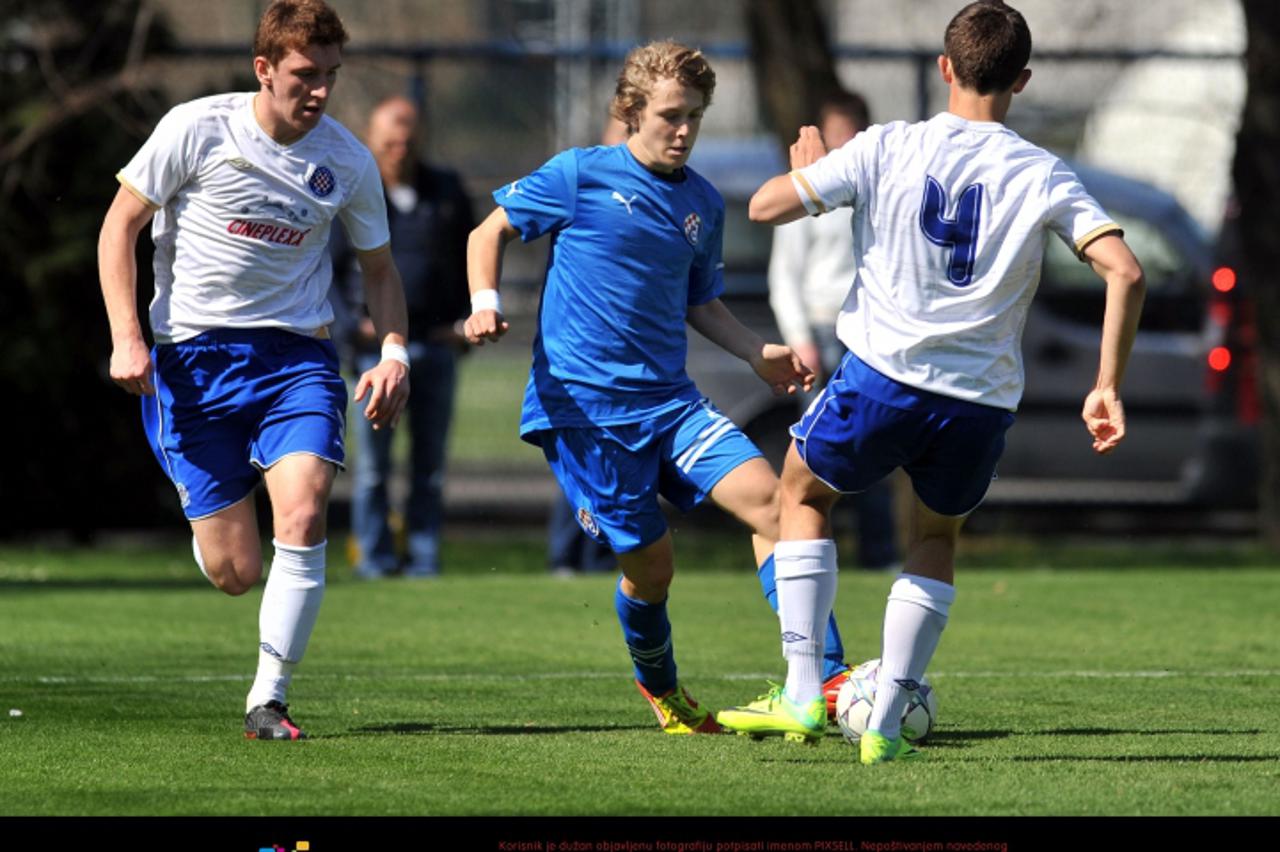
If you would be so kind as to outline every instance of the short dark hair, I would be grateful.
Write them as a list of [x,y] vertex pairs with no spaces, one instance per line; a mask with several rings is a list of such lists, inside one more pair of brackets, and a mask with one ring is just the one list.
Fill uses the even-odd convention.
[[960,85],[983,95],[1010,90],[1029,62],[1031,50],[1031,34],[1024,18],[1018,11],[998,0],[980,0],[966,6],[958,12],[948,25],[945,35],[944,50],[951,63],[955,78]]
[[848,118],[861,130],[867,128],[871,123],[869,110],[866,100],[859,94],[842,89],[838,89],[830,92],[823,97],[819,103],[817,119],[820,125],[832,114],[842,115]]
[[324,0],[274,0],[261,17],[255,35],[253,46],[254,57],[263,56],[273,67],[292,50],[302,50],[311,45],[331,45],[344,46],[348,40],[348,35],[337,13]]

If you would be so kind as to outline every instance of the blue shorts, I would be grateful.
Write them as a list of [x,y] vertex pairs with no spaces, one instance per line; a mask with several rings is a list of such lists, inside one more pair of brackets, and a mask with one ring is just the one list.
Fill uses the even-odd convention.
[[756,446],[707,399],[687,404],[640,423],[581,428],[564,428],[539,431],[537,438],[584,531],[620,554],[657,542],[668,529],[658,498],[662,496],[684,512],[700,504],[726,474],[750,459],[763,456]]
[[1012,412],[909,387],[877,372],[848,352],[833,377],[791,431],[799,454],[816,478],[842,493],[862,492],[900,466],[910,477],[916,494],[931,511],[948,516],[961,516],[973,511],[985,496],[1005,445],[1005,433],[1015,420]]
[[345,458],[343,438],[347,392],[339,373],[338,357],[332,342],[277,329],[214,329],[181,343],[157,345],[153,350],[156,395],[142,397],[143,424],[153,453],[177,489],[185,516],[191,521],[207,517],[247,497],[260,481],[262,472],[287,455],[306,452],[341,466]]

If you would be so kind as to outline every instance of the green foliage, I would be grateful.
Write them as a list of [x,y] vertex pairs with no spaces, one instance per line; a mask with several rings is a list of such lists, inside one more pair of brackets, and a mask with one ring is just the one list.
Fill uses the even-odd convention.
[[[97,280],[96,251],[98,229],[117,187],[113,175],[126,163],[157,116],[159,104],[151,93],[131,90],[117,78],[124,67],[140,3],[93,0],[89,2],[22,2],[0,23],[0,52],[4,60],[0,88],[0,219],[0,265],[6,280],[0,291],[0,375],[8,410],[6,469],[0,485],[0,533],[63,526],[85,536],[94,528],[163,518],[173,502],[138,429],[137,402],[114,388],[106,377],[111,344]],[[139,301],[144,306],[150,291],[149,241],[141,241]],[[144,54],[165,44],[164,31],[154,26],[145,33]]]
[[[0,548],[0,709],[22,708],[21,720],[0,719],[0,815],[627,815],[849,816],[854,815],[1275,815],[1280,732],[1272,699],[1278,679],[1272,638],[1280,632],[1280,615],[1265,603],[1280,594],[1280,571],[1239,551],[1224,552],[1218,569],[1207,551],[1190,560],[1130,550],[1120,570],[1101,549],[1018,551],[1034,564],[1090,564],[1089,570],[961,567],[959,600],[930,676],[940,695],[940,722],[922,763],[863,769],[835,732],[816,749],[730,737],[663,737],[634,687],[612,606],[613,577],[556,580],[541,573],[541,537],[535,533],[490,533],[447,542],[447,575],[436,581],[354,582],[335,547],[324,611],[290,696],[295,717],[315,738],[299,745],[251,743],[240,739],[240,713],[253,668],[258,594],[231,600],[212,591],[192,566],[185,544],[86,551]],[[682,677],[697,698],[711,707],[743,702],[782,673],[775,619],[763,604],[738,537],[700,541],[689,533],[670,602]],[[852,660],[875,656],[883,602],[891,577],[843,572],[837,607]],[[262,778],[289,779],[263,796]]]

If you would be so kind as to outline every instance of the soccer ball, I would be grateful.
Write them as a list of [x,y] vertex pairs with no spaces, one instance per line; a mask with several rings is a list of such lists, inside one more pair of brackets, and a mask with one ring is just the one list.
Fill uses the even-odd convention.
[[[867,728],[875,698],[880,662],[878,658],[860,664],[850,674],[850,678],[843,683],[837,696],[836,709],[836,718],[839,728],[848,742],[857,745]],[[937,720],[937,693],[923,677],[919,689],[910,699],[902,717],[902,734],[907,741],[917,743],[925,739]]]

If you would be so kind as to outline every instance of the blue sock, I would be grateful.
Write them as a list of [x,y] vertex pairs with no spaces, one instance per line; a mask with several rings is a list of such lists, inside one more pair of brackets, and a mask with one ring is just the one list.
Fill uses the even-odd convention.
[[[833,612],[828,621],[824,647],[823,676],[824,681],[849,667],[845,664],[843,644]],[[758,575],[765,598],[775,613],[778,609],[774,558],[771,553],[758,568]]]
[[615,606],[627,646],[633,661],[636,678],[651,695],[659,696],[673,690],[677,683],[677,670],[672,647],[671,628],[667,613],[666,601],[654,604],[631,598],[622,592],[620,577],[615,595]]

